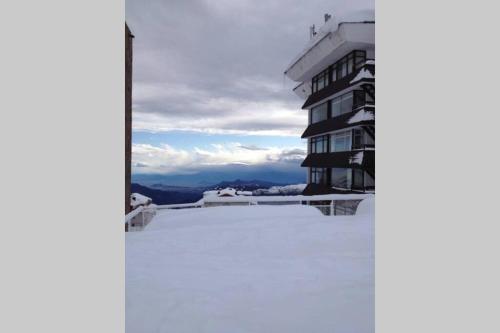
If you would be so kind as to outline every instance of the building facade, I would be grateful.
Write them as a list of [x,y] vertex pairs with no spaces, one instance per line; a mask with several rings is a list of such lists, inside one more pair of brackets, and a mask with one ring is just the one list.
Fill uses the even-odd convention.
[[301,137],[307,140],[307,156],[301,166],[307,168],[307,185],[302,194],[307,195],[334,193],[375,192],[375,19],[365,13],[362,17],[346,20],[337,19],[325,14],[325,25],[317,32],[311,26],[311,38],[305,49],[292,62],[284,72],[289,78],[299,83],[293,91],[306,100],[301,108],[308,111],[308,124]]
[[125,204],[124,206],[126,215],[131,209],[130,201],[131,195],[131,151],[132,129],[132,69],[133,49],[132,44],[134,36],[132,34],[127,24],[125,22]]

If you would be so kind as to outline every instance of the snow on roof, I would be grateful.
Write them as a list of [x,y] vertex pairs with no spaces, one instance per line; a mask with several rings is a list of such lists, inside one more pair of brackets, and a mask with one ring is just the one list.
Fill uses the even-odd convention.
[[374,120],[375,118],[374,114],[363,109],[362,109],[352,116],[347,122],[349,124],[355,123],[359,122],[364,121]]
[[227,196],[232,196],[230,197],[236,196],[236,190],[232,188],[224,188],[218,192],[218,196],[220,197]]
[[371,79],[375,78],[374,76],[368,69],[364,68],[350,81],[350,84],[352,84],[363,79]]
[[342,14],[334,14],[324,25],[320,27],[315,36],[309,40],[301,52],[295,57],[293,59],[287,67],[287,70],[294,66],[297,62],[315,46],[322,40],[329,35],[329,34],[338,30],[340,24],[345,23],[368,22],[375,21],[375,14],[373,9],[367,9],[363,10],[352,11]]
[[204,198],[217,197],[228,197],[247,196],[251,196],[254,194],[250,191],[240,191],[233,188],[225,188],[221,190],[212,190],[203,192],[203,196]]
[[270,194],[276,194],[294,192],[302,192],[308,184],[291,184],[293,185],[277,186],[273,186],[269,188],[266,192]]
[[139,193],[134,193],[132,194],[131,195],[131,200],[130,205],[135,208],[136,207],[140,205],[146,205],[152,202],[152,199]]

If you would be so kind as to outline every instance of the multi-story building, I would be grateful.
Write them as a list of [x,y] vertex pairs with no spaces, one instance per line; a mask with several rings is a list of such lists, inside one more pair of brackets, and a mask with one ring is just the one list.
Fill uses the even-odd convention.
[[334,193],[373,192],[375,188],[375,26],[374,16],[364,14],[357,18],[342,20],[325,14],[325,24],[316,33],[313,26],[310,31],[311,38],[305,49],[295,58],[285,71],[285,75],[294,81],[301,83],[293,90],[306,101],[301,108],[308,111],[308,125],[301,137],[307,140],[307,156],[301,165],[308,169],[307,186],[304,190],[303,195]]

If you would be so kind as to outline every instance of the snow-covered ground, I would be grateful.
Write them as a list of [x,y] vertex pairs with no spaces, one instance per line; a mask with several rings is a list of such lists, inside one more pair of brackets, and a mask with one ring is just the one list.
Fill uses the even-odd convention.
[[258,206],[202,208],[160,211],[144,231],[126,233],[126,331],[130,333],[171,332],[222,333],[253,332],[258,333],[273,332],[330,332],[355,333],[374,332],[374,198],[362,201],[356,216],[324,216],[316,208],[308,206]]

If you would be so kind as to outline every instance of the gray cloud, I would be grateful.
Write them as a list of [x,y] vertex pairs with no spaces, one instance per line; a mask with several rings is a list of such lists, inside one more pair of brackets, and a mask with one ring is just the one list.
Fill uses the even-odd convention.
[[249,146],[240,145],[239,148],[242,148],[248,150],[257,151],[268,150],[268,148],[265,148],[259,147],[255,145],[247,145]]
[[[168,130],[176,128],[213,131],[257,132],[270,130],[287,135],[299,135],[306,121],[306,114],[299,108],[303,102],[291,90],[295,84],[284,79],[283,71],[292,58],[302,49],[308,38],[308,26],[314,23],[319,27],[324,13],[343,12],[347,9],[373,7],[373,0],[312,0],[308,1],[282,0],[251,1],[247,0],[178,0],[160,1],[126,0],[126,19],[134,34],[134,70],[133,107],[135,115],[141,120],[134,128]],[[196,123],[203,119],[203,126]]]

